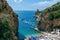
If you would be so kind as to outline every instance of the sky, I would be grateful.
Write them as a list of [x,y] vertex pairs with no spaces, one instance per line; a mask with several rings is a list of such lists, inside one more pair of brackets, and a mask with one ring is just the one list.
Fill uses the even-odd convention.
[[46,8],[51,6],[57,3],[58,2],[60,2],[60,0],[7,0],[8,4],[14,9],[12,10],[38,10],[36,9],[42,10],[46,9]]

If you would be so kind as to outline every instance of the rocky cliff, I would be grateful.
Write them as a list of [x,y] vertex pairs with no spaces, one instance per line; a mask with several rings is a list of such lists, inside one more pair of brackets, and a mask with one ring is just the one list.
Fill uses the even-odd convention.
[[48,31],[52,31],[54,29],[60,29],[60,2],[58,2],[58,3],[53,5],[53,6],[50,7],[45,9],[46,10],[41,11],[37,10],[36,15],[35,15],[37,19],[38,27],[39,30]]
[[18,15],[14,13],[10,6],[8,4],[6,0],[0,0],[0,40],[18,40],[17,36],[18,30],[18,17],[17,19]]

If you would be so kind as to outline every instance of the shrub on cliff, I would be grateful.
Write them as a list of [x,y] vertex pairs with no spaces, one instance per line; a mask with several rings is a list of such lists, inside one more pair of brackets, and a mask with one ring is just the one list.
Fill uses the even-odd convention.
[[18,40],[17,36],[18,30],[18,19],[17,15],[13,12],[12,8],[8,5],[7,0],[0,0],[0,40]]
[[10,37],[11,30],[8,19],[7,20],[4,16],[1,20],[0,18],[0,40],[8,40]]
[[[41,17],[40,18],[38,22],[37,21],[38,25],[38,29],[41,30],[50,31],[57,28],[60,28],[60,2],[58,2],[58,3],[48,8],[47,8],[39,13],[37,11],[37,14],[41,14],[37,16]],[[40,15],[42,14],[42,16]]]

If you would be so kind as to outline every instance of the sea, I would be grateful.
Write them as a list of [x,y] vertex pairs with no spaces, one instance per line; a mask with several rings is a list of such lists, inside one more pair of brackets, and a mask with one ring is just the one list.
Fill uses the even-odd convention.
[[18,33],[19,40],[24,40],[24,38],[32,36],[36,36],[34,35],[39,34],[39,32],[33,29],[31,29],[37,27],[36,18],[34,16],[36,11],[15,11],[18,15],[19,22]]

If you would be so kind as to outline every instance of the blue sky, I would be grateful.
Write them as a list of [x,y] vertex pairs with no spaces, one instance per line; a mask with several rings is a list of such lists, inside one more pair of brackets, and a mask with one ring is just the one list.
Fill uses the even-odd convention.
[[60,2],[60,0],[7,0],[9,4],[13,9],[14,10],[38,10],[36,9],[42,10],[53,5],[53,4],[57,4],[55,3]]

